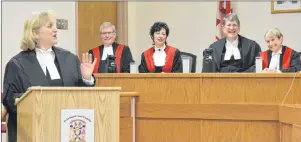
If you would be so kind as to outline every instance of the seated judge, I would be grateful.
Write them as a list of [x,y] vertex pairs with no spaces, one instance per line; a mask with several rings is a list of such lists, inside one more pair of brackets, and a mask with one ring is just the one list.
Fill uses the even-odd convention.
[[64,49],[54,46],[57,42],[57,34],[56,21],[54,16],[55,15],[48,11],[32,15],[32,16],[25,21],[24,26],[24,31],[21,43],[21,47],[22,51],[9,60],[5,68],[3,96],[3,104],[8,113],[8,119],[7,123],[8,129],[8,142],[17,142],[17,109],[15,104],[19,98],[23,95],[29,87],[34,86],[94,86],[95,82],[93,76],[92,76],[94,65],[97,59],[92,63],[92,59],[88,57],[88,53],[83,54],[83,61],[81,64],[77,56]]
[[154,46],[148,49],[142,53],[141,59],[141,63],[139,66],[139,72],[142,73],[171,73],[169,72],[178,73],[176,72],[181,73],[183,72],[182,61],[181,57],[180,52],[178,49],[167,44],[166,40],[169,34],[169,28],[167,24],[163,22],[157,22],[155,23],[154,23],[150,30],[150,35]]
[[255,59],[256,57],[261,51],[259,44],[254,41],[243,36],[239,35],[240,29],[240,21],[237,15],[233,13],[230,13],[223,18],[222,23],[222,30],[226,37],[223,38],[211,44],[209,48],[213,48],[213,56],[215,59],[216,67],[216,71],[219,72],[254,72],[255,70]]
[[[106,66],[106,61],[108,56],[111,55],[116,58],[115,59],[116,69],[115,73],[129,73],[130,71],[130,63],[133,61],[132,54],[129,47],[125,45],[115,42],[116,34],[116,30],[114,25],[109,22],[104,22],[100,27],[100,36],[103,44],[88,51],[91,55],[92,53],[92,59],[94,58],[98,58],[98,59],[94,68],[94,73],[101,73],[108,72]],[[111,73],[113,72],[108,71]]]
[[268,50],[265,51],[260,53],[261,58],[262,56],[263,62],[263,71],[269,73],[293,72],[297,72],[301,70],[301,65],[300,56],[296,51],[289,47],[284,45],[282,45],[283,40],[283,36],[280,30],[276,28],[272,29],[270,29],[265,33],[264,37],[268,47]]

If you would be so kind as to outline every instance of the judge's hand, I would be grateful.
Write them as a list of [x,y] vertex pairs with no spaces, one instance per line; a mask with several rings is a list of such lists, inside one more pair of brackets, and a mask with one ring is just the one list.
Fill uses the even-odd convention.
[[263,72],[268,73],[281,73],[281,71],[276,69],[272,69],[266,68],[263,70]]
[[275,69],[269,69],[268,72],[271,73],[276,73],[278,71]]
[[91,79],[93,72],[95,64],[97,60],[97,58],[94,58],[94,62],[92,64],[92,54],[84,53],[83,52],[82,58],[82,62],[80,67],[81,71],[82,77],[87,80],[91,80]]
[[15,101],[15,105],[17,105],[17,104],[20,100],[20,98],[16,98]]
[[268,70],[270,69],[267,68],[263,69],[264,74],[265,73],[268,73]]

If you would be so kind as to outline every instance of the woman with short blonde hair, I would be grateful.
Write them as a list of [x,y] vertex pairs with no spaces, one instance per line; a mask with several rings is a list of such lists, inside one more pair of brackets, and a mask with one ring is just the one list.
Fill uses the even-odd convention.
[[279,29],[277,28],[274,28],[267,30],[265,34],[264,35],[265,40],[269,49],[265,51],[260,53],[261,58],[262,56],[263,62],[263,71],[266,72],[272,73],[291,72],[297,72],[301,70],[301,66],[300,55],[298,55],[296,51],[295,51],[291,48],[282,44],[283,40],[283,35]]

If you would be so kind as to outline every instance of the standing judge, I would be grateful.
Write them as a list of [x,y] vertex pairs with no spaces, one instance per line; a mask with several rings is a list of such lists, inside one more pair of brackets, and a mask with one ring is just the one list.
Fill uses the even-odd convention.
[[174,72],[174,73],[178,72],[182,73],[183,72],[182,61],[181,57],[180,52],[177,48],[167,45],[167,44],[166,40],[169,34],[169,28],[167,24],[163,22],[157,22],[151,27],[150,31],[150,35],[152,40],[153,40],[154,46],[148,49],[142,53],[141,62],[139,66],[139,72],[142,73],[157,73],[166,72],[164,73]]
[[95,58],[101,59],[97,61],[94,68],[94,73],[102,73],[107,72],[106,69],[106,61],[108,56],[111,55],[115,57],[116,71],[118,73],[129,73],[130,71],[130,63],[133,61],[131,52],[129,47],[125,45],[121,44],[115,42],[116,34],[116,30],[114,25],[109,22],[105,22],[100,26],[99,33],[100,31],[100,36],[103,43],[103,45],[101,45],[90,50],[89,51],[90,54],[92,54],[92,59]]
[[83,61],[81,64],[77,56],[68,51],[58,47],[54,46],[57,42],[57,34],[56,21],[53,14],[49,12],[41,12],[41,13],[32,15],[30,18],[25,21],[23,37],[21,43],[21,47],[22,51],[11,59],[6,65],[4,78],[3,101],[4,106],[8,112],[8,119],[7,123],[8,129],[8,142],[17,142],[17,109],[15,105],[17,99],[23,95],[29,87],[34,86],[94,86],[95,80],[92,75],[95,62],[93,64],[91,58],[89,58],[87,53],[83,55]]
[[301,70],[301,66],[300,55],[298,55],[296,51],[289,47],[284,45],[282,45],[283,40],[283,36],[279,29],[275,28],[274,29],[270,29],[266,32],[264,36],[266,42],[269,49],[265,51],[260,53],[261,58],[262,56],[263,62],[263,71],[266,72],[272,73],[291,72],[297,72]]
[[243,36],[239,35],[240,29],[240,21],[237,15],[233,13],[229,13],[231,14],[226,15],[222,21],[222,27],[223,33],[227,36],[211,44],[209,48],[213,48],[213,56],[215,61],[216,69],[217,72],[254,72],[255,70],[255,59],[256,57],[261,51],[259,44],[254,41]]

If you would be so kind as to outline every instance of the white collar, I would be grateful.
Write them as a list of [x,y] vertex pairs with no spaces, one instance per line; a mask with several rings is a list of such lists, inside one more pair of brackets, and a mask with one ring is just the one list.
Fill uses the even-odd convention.
[[46,50],[41,49],[36,47],[35,50],[35,51],[43,54],[46,53],[52,53],[53,52],[52,48],[49,48]]
[[155,45],[154,49],[155,47],[155,51],[164,51],[166,47],[165,43],[161,48],[159,48]]
[[55,58],[55,56],[54,52],[52,48],[48,48],[47,50],[43,50],[39,48],[35,48],[36,56],[39,63],[45,75],[46,75],[46,68],[48,69],[50,77],[52,80],[56,79],[60,79],[60,75],[59,74],[56,66],[54,62]]
[[226,44],[225,46],[226,50],[224,58],[224,60],[230,60],[233,54],[235,60],[240,59],[241,59],[241,57],[240,52],[238,48],[238,44],[239,40],[238,42],[238,36],[237,39],[236,39],[232,42],[228,41],[227,39]]
[[227,39],[227,40],[226,44],[236,46],[238,46],[238,37],[233,41],[232,42]]
[[238,46],[238,36],[234,41],[230,42],[227,38],[226,40],[226,44],[236,46]]
[[113,46],[112,45],[106,46],[104,44],[104,48],[112,48]]
[[282,46],[281,49],[277,52],[272,52],[272,55],[275,55],[280,54],[278,55],[282,54]]

